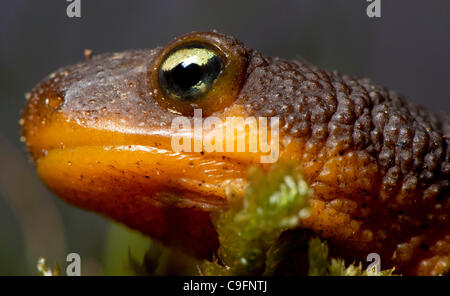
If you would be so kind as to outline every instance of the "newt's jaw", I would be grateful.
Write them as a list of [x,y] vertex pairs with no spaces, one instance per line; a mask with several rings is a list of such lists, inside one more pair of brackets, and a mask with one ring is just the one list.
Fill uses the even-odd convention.
[[180,245],[195,255],[206,258],[218,246],[216,234],[209,222],[209,211],[225,208],[227,190],[243,191],[248,163],[243,159],[233,160],[228,156],[194,152],[190,153],[173,152],[170,145],[171,137],[165,130],[143,133],[127,133],[123,130],[105,129],[82,126],[74,122],[63,120],[61,113],[55,113],[50,121],[36,133],[31,133],[33,123],[26,121],[24,125],[24,134],[31,153],[35,159],[39,175],[43,181],[52,191],[72,204],[107,215],[147,234],[171,244]]
[[[192,196],[202,202],[192,203],[198,207],[207,209],[223,205],[228,186],[235,185],[236,189],[241,189],[246,170],[245,165],[215,156],[203,155],[199,153],[192,153],[174,152],[166,147],[158,147],[132,142],[128,142],[132,144],[111,143],[74,146],[48,149],[45,154],[37,159],[38,172],[45,183],[63,197],[70,195],[70,190],[80,198],[87,195],[110,195],[114,193],[135,196],[144,196],[154,199],[164,205],[164,200],[158,201],[154,194],[176,193],[182,196]],[[180,199],[178,206],[183,207],[190,203]]]
[[[180,196],[179,205],[183,205],[182,196],[187,196],[186,203],[192,202],[191,197],[200,202],[194,203],[197,207],[208,209],[223,205],[228,190],[243,191],[248,166],[253,163],[257,163],[262,153],[238,152],[207,152],[203,151],[185,152],[177,152],[172,143],[173,138],[178,135],[184,135],[183,142],[191,142],[193,148],[194,134],[183,131],[177,132],[167,126],[131,128],[118,120],[100,119],[95,122],[87,122],[82,125],[74,119],[70,119],[62,112],[56,112],[46,117],[46,124],[35,130],[40,118],[25,121],[23,131],[31,154],[36,161],[38,172],[45,183],[58,194],[67,199],[75,194],[74,202],[80,204],[84,196],[95,196],[116,194],[120,193],[135,196],[145,196],[155,200],[160,196],[177,192]],[[231,115],[237,111],[230,110],[227,114]],[[25,113],[25,119],[30,110],[28,108]],[[249,141],[247,132],[244,141]],[[236,137],[234,142],[243,140]]]

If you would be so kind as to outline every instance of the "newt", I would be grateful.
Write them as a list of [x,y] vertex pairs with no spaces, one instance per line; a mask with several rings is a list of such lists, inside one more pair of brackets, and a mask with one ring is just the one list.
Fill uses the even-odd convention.
[[450,265],[450,144],[450,120],[447,115],[433,112],[370,80],[323,70],[305,61],[288,61],[264,56],[257,51],[246,47],[235,38],[214,32],[195,32],[174,39],[168,45],[150,50],[132,50],[116,53],[95,55],[86,60],[60,69],[45,78],[29,94],[21,122],[23,138],[41,179],[54,193],[74,205],[108,216],[167,244],[180,247],[199,258],[210,258],[219,245],[217,234],[210,220],[210,211],[226,209],[228,188],[241,192],[245,189],[247,168],[252,165],[268,167],[259,161],[258,153],[202,152],[174,152],[171,145],[172,132],[171,122],[182,114],[193,121],[194,109],[201,109],[204,115],[224,119],[231,116],[278,117],[280,121],[279,157],[297,162],[313,192],[310,216],[302,222],[303,227],[330,241],[339,254],[361,259],[373,252],[381,254],[383,268],[394,267],[399,273],[413,275],[438,275],[449,271]]

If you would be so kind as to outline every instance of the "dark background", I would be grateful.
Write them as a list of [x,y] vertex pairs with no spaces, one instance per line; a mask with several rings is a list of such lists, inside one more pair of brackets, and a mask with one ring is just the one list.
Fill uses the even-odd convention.
[[40,183],[34,170],[28,162],[22,145],[19,140],[19,126],[20,110],[25,105],[24,93],[28,91],[45,76],[60,67],[83,58],[83,49],[90,48],[96,53],[134,48],[150,48],[167,43],[174,36],[195,30],[217,30],[237,37],[247,45],[267,55],[291,59],[300,57],[329,70],[370,77],[377,82],[399,91],[432,109],[450,113],[449,95],[450,73],[450,1],[381,0],[382,14],[380,19],[369,19],[366,14],[367,1],[363,0],[230,1],[143,1],[81,0],[82,18],[67,18],[66,7],[69,3],[63,0],[44,1],[2,0],[0,4],[0,275],[36,274],[35,268],[37,256],[44,256],[53,264],[57,262],[64,267],[67,252],[78,252],[82,257],[82,274],[121,274],[121,267],[111,266],[124,251],[116,246],[128,247],[127,242],[133,240],[136,248],[145,243],[145,239],[116,226],[99,216],[70,207],[56,198]]

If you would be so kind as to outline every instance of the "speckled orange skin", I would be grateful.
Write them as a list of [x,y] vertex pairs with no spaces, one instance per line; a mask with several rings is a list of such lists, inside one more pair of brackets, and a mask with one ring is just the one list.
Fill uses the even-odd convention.
[[[215,110],[212,115],[222,118],[229,116],[279,116],[281,121],[280,158],[297,160],[314,193],[312,200],[312,214],[302,225],[331,242],[336,255],[364,261],[368,253],[376,252],[381,255],[383,269],[395,266],[398,272],[405,274],[438,275],[448,271],[450,262],[449,184],[450,168],[450,121],[447,116],[435,114],[368,80],[327,72],[303,62],[269,58],[245,47],[234,38],[214,33],[194,33],[185,38],[216,43],[230,57],[238,58],[240,62],[229,84],[221,83],[221,92],[237,93],[221,110]],[[101,55],[57,71],[42,81],[31,93],[21,121],[24,138],[44,183],[58,195],[75,205],[104,214],[169,244],[179,246],[196,256],[207,257],[218,248],[217,235],[209,220],[209,211],[226,208],[226,190],[244,191],[246,183],[246,172],[249,165],[259,165],[259,155],[252,153],[174,153],[170,145],[172,119],[177,115],[167,110],[151,77],[163,48]]]

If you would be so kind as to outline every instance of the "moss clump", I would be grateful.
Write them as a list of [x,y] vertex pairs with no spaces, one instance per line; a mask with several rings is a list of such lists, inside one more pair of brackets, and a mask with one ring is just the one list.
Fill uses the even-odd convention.
[[[364,270],[361,263],[357,265],[354,263],[346,266],[343,259],[329,258],[328,254],[329,252],[328,245],[318,238],[312,238],[309,243],[309,249],[308,253],[309,263],[309,268],[308,275],[315,276],[373,276],[377,275],[375,270]],[[394,269],[384,270],[380,272],[379,276],[393,276]]]
[[42,257],[38,259],[38,261],[36,267],[38,271],[41,276],[61,276],[61,271],[58,264],[56,264],[54,269],[51,268],[47,263],[45,258]]
[[[202,267],[203,273],[207,275],[257,275],[271,273],[275,261],[268,253],[283,232],[289,229],[298,227],[302,218],[308,217],[310,209],[308,202],[311,192],[301,174],[297,171],[292,163],[275,163],[267,173],[258,168],[250,168],[248,178],[249,184],[242,199],[232,195],[229,199],[229,210],[213,214],[212,219],[219,236],[220,246],[218,253],[218,257],[215,262],[205,262]],[[269,257],[269,262],[265,263]]]

